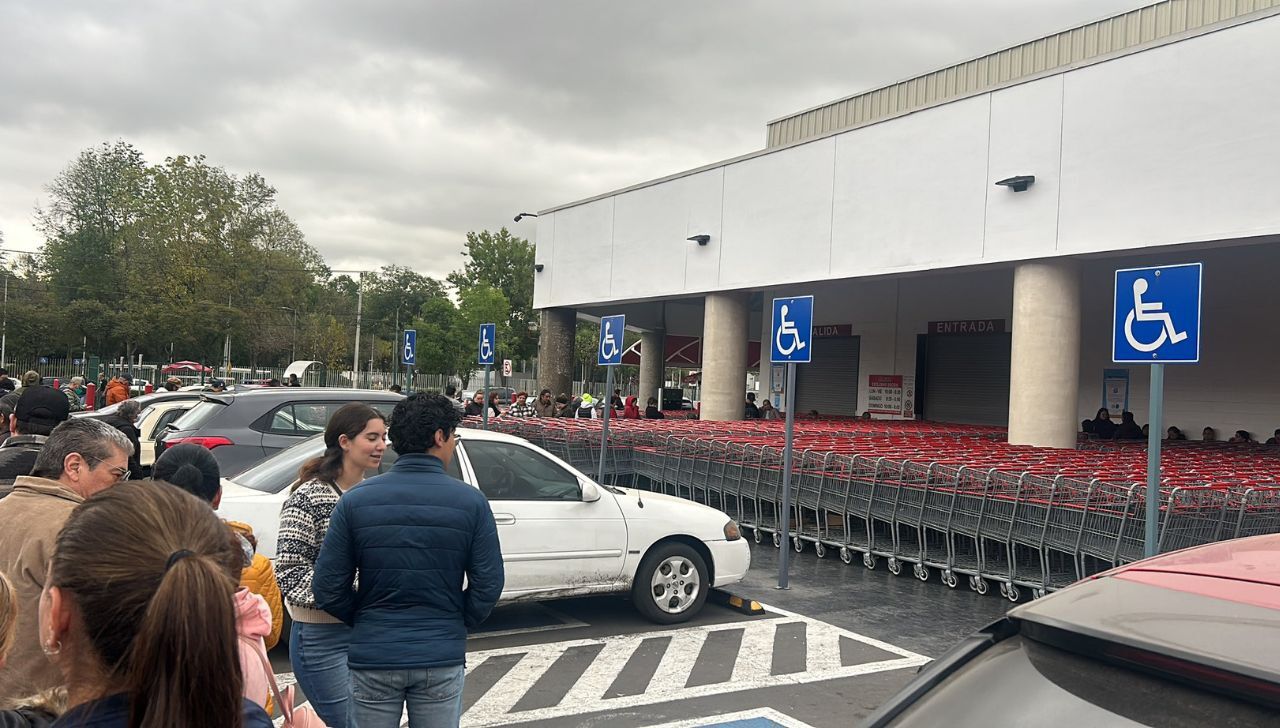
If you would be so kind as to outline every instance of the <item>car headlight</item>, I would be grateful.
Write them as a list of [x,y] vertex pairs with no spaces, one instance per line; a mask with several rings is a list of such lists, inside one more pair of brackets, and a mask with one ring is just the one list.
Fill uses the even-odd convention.
[[740,530],[737,522],[733,520],[729,520],[724,526],[723,530],[726,540],[731,541],[739,540],[741,536]]

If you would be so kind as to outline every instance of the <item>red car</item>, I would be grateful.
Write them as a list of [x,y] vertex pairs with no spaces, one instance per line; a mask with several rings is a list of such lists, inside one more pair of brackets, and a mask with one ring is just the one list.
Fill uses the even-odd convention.
[[1099,574],[1046,597],[1012,609],[1005,618],[974,635],[922,669],[917,678],[863,723],[867,726],[1138,726],[1280,726],[1280,533],[1211,544],[1159,556]]

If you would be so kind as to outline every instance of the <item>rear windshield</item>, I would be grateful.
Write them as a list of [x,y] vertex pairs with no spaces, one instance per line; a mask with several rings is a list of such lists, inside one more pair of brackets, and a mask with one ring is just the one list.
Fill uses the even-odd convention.
[[1059,717],[1069,716],[1073,724],[1095,728],[1158,726],[1169,728],[1196,728],[1209,725],[1265,725],[1272,717],[1262,708],[1063,651],[1019,635],[994,645],[963,666],[889,724],[894,726],[989,725],[996,715],[998,724],[1023,726],[1066,724]]
[[269,493],[277,493],[294,482],[303,463],[322,454],[324,450],[322,434],[308,438],[292,447],[282,451],[253,467],[235,476],[232,480],[238,484],[254,490]]
[[198,429],[210,420],[215,415],[228,405],[222,402],[213,400],[202,400],[172,424],[171,429],[179,431],[190,431]]

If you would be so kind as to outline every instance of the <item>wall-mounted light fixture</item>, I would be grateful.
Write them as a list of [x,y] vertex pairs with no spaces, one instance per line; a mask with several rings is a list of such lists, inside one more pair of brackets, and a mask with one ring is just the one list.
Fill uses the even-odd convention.
[[533,267],[534,267],[535,272],[541,273],[544,269],[544,264],[540,263],[535,263]]
[[699,234],[691,237],[687,238],[688,241],[695,242],[700,246],[706,246],[710,240],[710,236],[706,234]]
[[1015,192],[1022,192],[1028,189],[1028,187],[1034,183],[1036,179],[1034,175],[1018,175],[995,182],[995,185],[1008,187]]
[[519,222],[525,217],[533,217],[535,218],[539,216],[534,213],[523,212],[518,214],[514,218],[514,222]]

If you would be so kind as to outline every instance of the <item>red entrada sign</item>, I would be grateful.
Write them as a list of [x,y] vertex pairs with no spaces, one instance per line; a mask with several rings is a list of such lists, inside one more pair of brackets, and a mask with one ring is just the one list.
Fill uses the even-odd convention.
[[978,335],[1000,333],[1005,332],[1005,321],[1001,319],[981,319],[977,320],[935,321],[928,323],[928,334],[933,335]]

